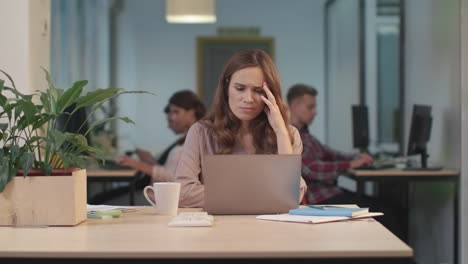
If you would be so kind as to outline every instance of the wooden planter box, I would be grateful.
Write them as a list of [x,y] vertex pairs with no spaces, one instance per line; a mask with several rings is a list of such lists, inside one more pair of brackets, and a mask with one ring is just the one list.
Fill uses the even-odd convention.
[[32,173],[26,177],[21,176],[17,176],[9,183],[0,195],[0,226],[72,226],[78,224],[86,219],[87,215],[86,203],[87,205],[86,173],[86,169],[73,169],[75,170],[62,171],[57,175],[47,176],[43,176]]

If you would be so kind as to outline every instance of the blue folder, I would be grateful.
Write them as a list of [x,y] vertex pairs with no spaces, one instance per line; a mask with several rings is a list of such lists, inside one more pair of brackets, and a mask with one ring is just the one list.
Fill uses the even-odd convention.
[[367,213],[369,212],[369,208],[348,208],[344,207],[324,206],[310,206],[302,208],[294,209],[289,211],[289,215],[294,215],[317,216],[342,216],[351,217]]

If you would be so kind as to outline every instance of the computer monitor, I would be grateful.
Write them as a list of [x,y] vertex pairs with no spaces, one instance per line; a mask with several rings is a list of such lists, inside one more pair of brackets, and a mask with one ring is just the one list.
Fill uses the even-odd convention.
[[427,149],[427,144],[430,139],[432,123],[431,106],[425,105],[419,105],[415,104],[413,108],[409,138],[407,154],[408,156],[421,154],[421,168],[423,169],[427,168],[427,162],[428,156]]
[[368,111],[367,107],[364,105],[353,105],[352,108],[353,135],[353,144],[354,148],[358,148],[362,153],[368,153],[369,139]]
[[[87,121],[88,116],[86,108],[82,107],[77,110],[70,117],[69,113],[72,113],[75,109],[77,105],[73,104],[64,110],[64,112],[69,114],[62,114],[59,118],[59,128],[62,132],[66,132],[78,134],[82,134],[86,137],[88,144],[91,144],[91,139],[89,134],[84,135],[88,129],[89,129],[89,125]],[[67,122],[68,119],[68,124]]]

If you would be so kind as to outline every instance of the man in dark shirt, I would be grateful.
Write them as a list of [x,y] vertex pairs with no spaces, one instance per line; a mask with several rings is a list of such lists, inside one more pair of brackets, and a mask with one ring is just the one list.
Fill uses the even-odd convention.
[[316,89],[310,86],[302,84],[296,84],[290,88],[287,95],[287,99],[289,106],[291,124],[295,126],[299,131],[303,143],[302,166],[302,175],[307,184],[308,188],[303,201],[308,204],[314,204],[319,203],[323,204],[340,203],[349,203],[351,199],[355,198],[354,195],[336,186],[336,181],[339,174],[351,168],[356,168],[365,165],[373,163],[373,158],[369,155],[364,153],[357,155],[342,153],[322,144],[318,139],[309,133],[308,127],[313,121],[317,113],[316,108],[317,105],[316,100],[317,93]]

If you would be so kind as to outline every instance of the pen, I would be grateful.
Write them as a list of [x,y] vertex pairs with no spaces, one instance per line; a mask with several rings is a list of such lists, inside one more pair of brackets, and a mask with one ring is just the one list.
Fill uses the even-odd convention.
[[316,206],[310,205],[307,207],[315,209],[325,210],[329,208],[346,208],[348,207],[338,206],[328,205],[324,205]]
[[325,206],[318,206],[308,205],[309,209],[310,208],[316,209],[325,210]]

